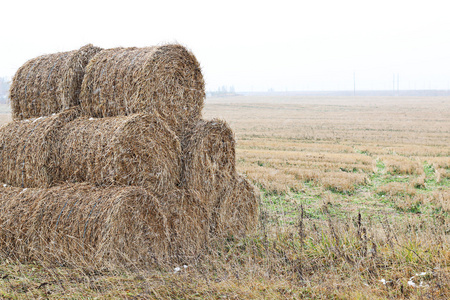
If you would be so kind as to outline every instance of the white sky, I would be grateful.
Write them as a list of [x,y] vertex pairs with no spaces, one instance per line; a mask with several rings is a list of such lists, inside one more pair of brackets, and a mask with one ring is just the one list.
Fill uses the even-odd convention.
[[193,0],[177,1],[100,1],[2,0],[0,7],[0,77],[12,77],[17,69],[27,60],[43,54],[76,49],[88,43],[106,48],[120,46],[149,46],[169,42],[179,42],[191,49],[201,63],[208,90],[214,90],[223,85],[234,85],[237,91],[265,91],[270,88],[277,90],[353,90],[353,74],[356,73],[356,88],[360,90],[371,89],[393,89],[393,74],[399,74],[401,89],[450,89],[450,2],[431,0],[416,1],[392,0],[364,1],[337,0],[257,1],[234,0],[228,1],[197,1]]

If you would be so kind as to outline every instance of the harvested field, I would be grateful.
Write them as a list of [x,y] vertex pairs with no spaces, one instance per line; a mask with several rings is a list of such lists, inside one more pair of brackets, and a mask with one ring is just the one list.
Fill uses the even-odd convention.
[[84,114],[93,117],[105,117],[138,113],[145,113],[152,114],[156,112],[167,122],[172,129],[180,133],[200,119],[205,95],[203,78],[199,64],[193,54],[181,45],[175,44],[142,48],[119,48],[104,50],[96,55],[87,66],[80,96],[81,104]]
[[76,184],[45,189],[0,188],[0,241],[2,254],[7,257],[24,261],[33,261],[37,260],[62,264],[76,265],[80,263],[89,264],[93,267],[110,262],[133,264],[139,261],[144,262],[168,253],[168,234],[166,230],[166,219],[161,211],[159,201],[152,195],[139,187],[119,187],[99,188],[84,184]]
[[80,48],[79,50],[43,55],[28,61],[18,70],[12,80],[10,91],[10,100],[13,119],[19,120],[44,116],[48,116],[52,114],[77,105],[82,81],[84,74],[85,67],[89,61],[101,49],[90,44]]
[[281,194],[302,191],[309,185],[345,193],[352,193],[361,188],[371,184],[370,177],[381,171],[397,176],[410,176],[414,179],[424,175],[424,166],[432,165],[436,172],[436,177],[445,179],[449,161],[450,118],[447,98],[443,97],[420,98],[384,97],[279,97],[233,97],[208,99],[204,115],[209,118],[218,117],[226,119],[236,134],[237,171],[246,174],[253,182],[268,191]]

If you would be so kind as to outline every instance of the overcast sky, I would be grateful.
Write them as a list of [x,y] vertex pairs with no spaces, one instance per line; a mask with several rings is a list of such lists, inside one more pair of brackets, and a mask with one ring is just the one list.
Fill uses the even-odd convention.
[[122,46],[148,46],[170,42],[179,42],[192,50],[201,64],[208,90],[216,90],[221,85],[234,86],[237,91],[296,90],[353,90],[353,77],[355,73],[357,89],[392,90],[394,76],[399,76],[400,89],[450,89],[450,5],[448,1],[381,0],[375,1],[324,0],[270,1],[197,1],[193,0],[177,1],[99,1],[3,0],[0,5],[0,77],[12,77],[18,68],[29,59],[43,54],[76,49],[89,42],[104,48]]

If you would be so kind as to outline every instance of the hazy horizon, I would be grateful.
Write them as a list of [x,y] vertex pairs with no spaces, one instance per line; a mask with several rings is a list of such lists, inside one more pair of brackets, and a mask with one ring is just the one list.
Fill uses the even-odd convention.
[[17,0],[2,4],[4,13],[0,21],[2,28],[0,55],[0,77],[12,77],[18,68],[28,60],[43,54],[73,50],[89,43],[106,48],[122,46],[127,47],[135,46],[139,47],[178,42],[192,50],[201,64],[208,91],[216,91],[222,86],[234,86],[236,91],[301,91],[386,90],[393,90],[397,85],[399,90],[450,90],[450,37],[447,32],[450,25],[445,3],[433,0],[425,4],[421,1],[379,1],[375,3],[360,1],[279,1],[274,4],[267,4],[256,1],[230,1],[225,4],[206,1],[168,1],[157,3],[131,0],[119,6],[105,1],[91,1],[81,0],[68,7],[54,0],[32,1]]

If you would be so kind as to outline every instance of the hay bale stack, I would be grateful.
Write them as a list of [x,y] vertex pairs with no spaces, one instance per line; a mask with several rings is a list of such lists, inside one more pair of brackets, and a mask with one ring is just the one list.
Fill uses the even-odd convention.
[[221,201],[215,210],[216,214],[214,215],[211,223],[212,229],[218,236],[226,236],[231,235],[241,237],[255,229],[258,219],[258,209],[260,200],[259,193],[251,183],[243,177],[239,175],[236,180],[234,185],[230,187]]
[[181,149],[179,140],[173,131],[169,129],[165,122],[155,115],[135,114],[128,116],[112,117],[99,119],[83,117],[67,124],[61,129],[60,157],[61,179],[65,181],[78,182],[88,182],[99,185],[117,184],[122,185],[136,185],[151,189],[155,193],[162,194],[169,190],[174,188],[179,181]]
[[235,161],[235,141],[233,132],[226,122],[216,119],[210,121],[200,120],[195,125],[182,139],[182,148],[183,154],[182,165],[181,186],[184,188],[198,191],[203,199],[208,203],[204,203],[211,214],[212,209],[217,206],[222,196],[235,179],[236,174]]
[[203,78],[199,64],[194,55],[183,46],[177,44],[142,48],[119,48],[103,50],[94,57],[87,66],[80,96],[81,105],[84,113],[93,117],[105,117],[145,112],[151,114],[156,111],[169,125],[172,129],[179,133],[201,117],[201,112],[205,95]]
[[38,57],[30,60],[20,67],[13,78],[11,85],[9,94],[12,110],[13,119],[18,120],[51,115],[51,114],[60,112],[63,108],[68,108],[78,104],[78,97],[80,90],[85,67],[87,63],[101,48],[95,47],[89,44],[77,50],[44,55]]
[[136,262],[161,257],[168,252],[168,234],[166,228],[166,220],[160,208],[159,201],[151,194],[139,187],[118,187],[100,188],[85,184],[75,184],[43,189],[0,188],[0,248],[4,255],[22,260],[37,260],[69,264],[88,263],[100,263],[108,261],[123,262]]
[[161,201],[161,207],[167,219],[167,224],[171,242],[170,251],[173,259],[181,259],[198,255],[205,247],[209,236],[210,228],[208,213],[204,205],[198,192],[194,190],[182,189],[177,188],[162,196]]
[[11,122],[0,128],[0,181],[9,185],[27,187],[48,187],[58,182],[60,177],[58,152],[59,132],[63,126],[78,117],[79,113],[78,109],[71,109],[59,114],[47,117]]

